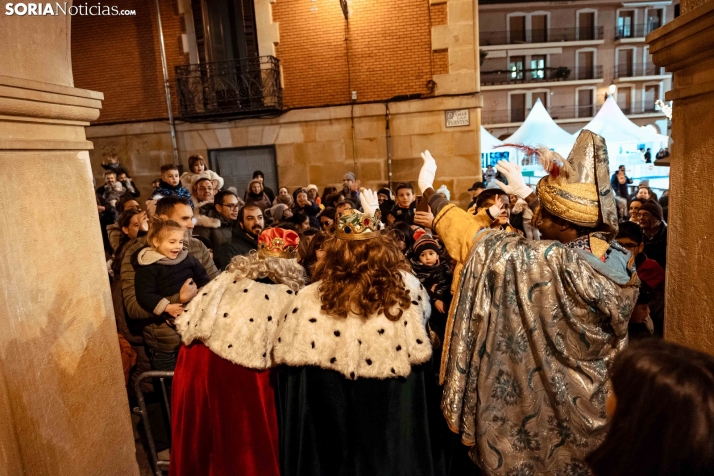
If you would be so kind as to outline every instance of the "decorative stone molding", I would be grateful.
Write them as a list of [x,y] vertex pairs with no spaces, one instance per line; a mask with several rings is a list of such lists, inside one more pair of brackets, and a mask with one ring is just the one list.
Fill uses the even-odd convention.
[[87,150],[92,148],[92,142],[86,141],[84,128],[98,118],[103,97],[101,93],[81,89],[26,80],[0,75],[0,133],[0,149],[9,150],[26,150],[30,149],[51,150]]
[[259,54],[261,56],[276,56],[276,52],[275,47],[280,41],[279,27],[278,23],[273,22],[272,6],[277,0],[254,0],[254,5],[256,20]]

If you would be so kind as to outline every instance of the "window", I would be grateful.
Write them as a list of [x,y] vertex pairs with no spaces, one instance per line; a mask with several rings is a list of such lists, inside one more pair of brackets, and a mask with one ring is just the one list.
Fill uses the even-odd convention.
[[510,72],[511,70],[511,79],[521,80],[524,79],[524,72],[525,56],[514,56],[510,58],[509,67]]
[[589,11],[585,11],[581,12],[578,12],[578,17],[577,40],[580,41],[595,40],[595,31],[596,27],[595,22],[595,12]]
[[617,91],[617,103],[623,113],[627,115],[632,113],[632,101],[633,95],[631,86],[626,87],[620,86]]
[[258,47],[254,7],[252,1],[245,0],[191,0],[199,59],[201,63],[233,60],[258,56]]
[[660,87],[658,83],[657,85],[645,85],[644,90],[643,96],[644,106],[644,112],[651,112],[655,111],[655,103],[659,98]]
[[586,89],[581,89],[577,90],[577,97],[576,99],[577,103],[576,112],[576,117],[581,118],[593,117],[595,114],[595,103],[594,105],[595,97],[595,91],[591,87]]
[[617,27],[618,31],[617,38],[634,38],[635,29],[634,26],[635,10],[624,10],[619,12],[618,16],[618,20]]
[[510,102],[511,106],[510,111],[510,118],[511,122],[524,122],[526,115],[526,93],[515,93],[510,95]]
[[664,10],[661,8],[652,8],[647,10],[647,15],[645,23],[645,27],[646,29],[645,34],[647,34],[658,28],[664,24]]
[[531,102],[532,106],[531,107],[536,104],[536,103],[539,99],[543,105],[547,110],[549,106],[548,102],[549,92],[547,91],[539,91],[537,92],[532,92],[531,95]]
[[518,15],[516,16],[509,16],[509,43],[513,44],[516,43],[526,43],[526,15]]
[[634,48],[628,48],[626,49],[621,49],[617,50],[616,55],[617,56],[615,78],[630,77],[634,76],[633,66],[634,58]]
[[542,43],[548,41],[548,16],[544,14],[531,14],[531,42],[536,43]]
[[595,51],[591,50],[583,50],[578,52],[578,59],[576,79],[581,80],[590,79],[594,79],[595,75]]
[[545,79],[545,69],[546,55],[532,55],[530,62],[531,75],[533,79]]

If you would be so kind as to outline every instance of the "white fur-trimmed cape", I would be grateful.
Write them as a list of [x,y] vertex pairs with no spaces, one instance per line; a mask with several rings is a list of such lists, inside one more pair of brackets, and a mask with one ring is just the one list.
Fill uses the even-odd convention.
[[391,321],[383,313],[366,318],[350,315],[346,318],[331,316],[322,311],[318,290],[320,283],[315,283],[303,289],[288,307],[282,311],[273,350],[275,363],[293,366],[315,366],[338,371],[349,379],[406,377],[410,374],[412,365],[422,364],[432,356],[432,347],[425,327],[431,310],[427,293],[414,275],[403,273],[404,280],[413,302],[398,321]]
[[198,295],[190,302],[184,312],[175,322],[183,343],[187,345],[196,340],[200,340],[217,355],[234,363],[246,367],[259,370],[273,367],[272,350],[280,311],[288,305],[294,297],[293,291],[285,285],[259,283],[249,279],[237,279],[232,272],[224,272],[199,291]]

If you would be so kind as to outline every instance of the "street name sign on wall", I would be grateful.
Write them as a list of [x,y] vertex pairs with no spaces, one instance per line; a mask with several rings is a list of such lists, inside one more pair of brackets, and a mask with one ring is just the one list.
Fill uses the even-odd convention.
[[452,127],[469,126],[470,124],[469,109],[459,109],[457,110],[446,110],[445,113],[446,127]]

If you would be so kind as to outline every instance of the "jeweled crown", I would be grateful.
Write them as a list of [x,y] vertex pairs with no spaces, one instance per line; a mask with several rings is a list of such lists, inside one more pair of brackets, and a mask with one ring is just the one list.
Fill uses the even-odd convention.
[[335,234],[338,239],[347,240],[365,240],[375,238],[380,236],[380,219],[381,215],[379,210],[376,210],[373,217],[353,209],[349,209],[337,215],[337,224]]
[[280,228],[272,228],[262,232],[259,237],[258,242],[258,252],[260,256],[267,257],[274,257],[286,259],[293,259],[297,258],[297,252],[299,244],[299,237],[297,233],[291,230],[287,230]]

